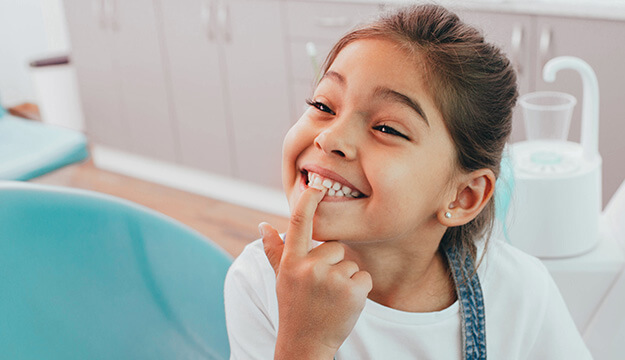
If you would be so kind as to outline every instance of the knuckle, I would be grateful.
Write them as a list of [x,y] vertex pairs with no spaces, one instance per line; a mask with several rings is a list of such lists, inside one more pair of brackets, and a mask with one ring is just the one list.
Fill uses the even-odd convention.
[[371,276],[368,272],[364,271],[359,271],[354,274],[353,278],[359,289],[365,290],[368,292],[367,293],[372,289],[373,285],[372,277]]
[[345,251],[344,247],[339,242],[333,241],[331,242],[327,242],[328,246],[332,252],[337,254],[341,256],[342,257],[344,257]]
[[294,211],[291,216],[290,219],[290,224],[294,226],[299,227],[305,224],[307,220],[307,216],[304,212],[300,210],[301,211]]
[[344,261],[346,265],[345,265],[350,273],[354,274],[354,273],[358,272],[359,268],[358,264],[355,262],[350,260],[346,260]]
[[341,285],[345,282],[346,279],[343,273],[339,271],[335,270],[333,271],[332,271],[328,274],[329,280],[332,284],[335,284],[342,287]]
[[296,268],[293,272],[294,276],[299,279],[309,279],[317,282],[323,279],[325,271],[323,265],[318,262],[314,261],[304,261],[297,264]]

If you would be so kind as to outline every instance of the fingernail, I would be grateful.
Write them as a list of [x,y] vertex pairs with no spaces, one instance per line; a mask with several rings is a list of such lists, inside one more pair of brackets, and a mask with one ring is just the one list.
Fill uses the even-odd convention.
[[265,236],[265,232],[264,225],[268,223],[265,222],[261,222],[258,226],[259,232],[262,238],[263,237]]

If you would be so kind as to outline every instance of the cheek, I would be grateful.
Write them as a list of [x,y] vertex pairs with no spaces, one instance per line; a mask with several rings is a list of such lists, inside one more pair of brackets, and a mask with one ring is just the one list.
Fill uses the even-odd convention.
[[299,185],[299,173],[297,170],[297,161],[299,157],[314,141],[314,135],[306,125],[306,123],[300,119],[287,133],[283,142],[282,157],[282,175],[283,187],[289,201],[290,203],[292,201],[291,196],[293,189]]
[[388,157],[374,169],[376,176],[370,179],[372,187],[377,193],[375,201],[379,214],[387,219],[391,218],[397,221],[410,218],[417,219],[426,216],[436,208],[440,187],[438,176],[440,176],[435,164],[428,164],[427,160],[410,157],[404,158],[397,156],[391,161]]

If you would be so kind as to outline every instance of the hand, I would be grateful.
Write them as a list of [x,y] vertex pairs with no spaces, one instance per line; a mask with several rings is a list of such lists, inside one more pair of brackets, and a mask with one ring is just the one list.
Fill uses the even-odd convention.
[[276,287],[279,310],[279,325],[275,358],[303,359],[308,358],[315,359],[332,358],[353,328],[364,307],[367,296],[372,288],[372,280],[370,274],[360,270],[355,262],[344,259],[344,247],[336,241],[327,241],[312,250],[312,239],[313,219],[317,206],[325,194],[325,190],[321,191],[313,188],[308,188],[302,194],[292,214],[284,243],[276,230],[266,223],[260,224],[265,252],[276,274]]

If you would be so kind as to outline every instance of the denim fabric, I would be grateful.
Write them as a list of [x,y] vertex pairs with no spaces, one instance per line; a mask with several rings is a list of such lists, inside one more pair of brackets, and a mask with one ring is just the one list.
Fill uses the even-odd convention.
[[485,311],[481,285],[477,275],[472,257],[468,253],[464,261],[464,267],[461,261],[461,253],[454,247],[446,249],[446,255],[448,259],[455,284],[460,308],[462,327],[462,337],[464,348],[464,360],[479,360],[486,359]]

